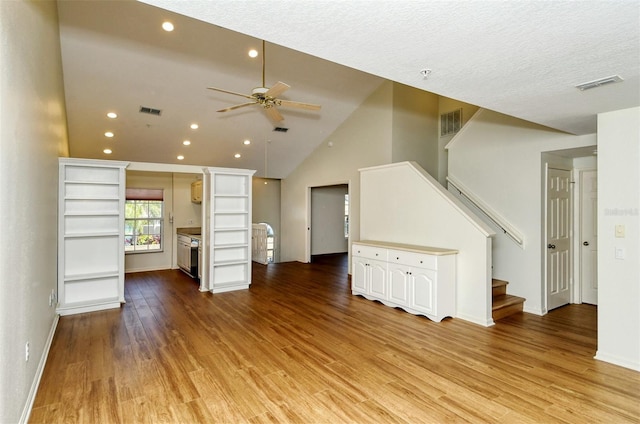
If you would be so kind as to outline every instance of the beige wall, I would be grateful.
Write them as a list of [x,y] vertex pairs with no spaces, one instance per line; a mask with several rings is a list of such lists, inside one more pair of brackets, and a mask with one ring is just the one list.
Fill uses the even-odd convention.
[[392,128],[392,162],[414,161],[432,175],[437,177],[439,164],[438,157],[438,125],[439,121],[438,108],[439,99],[437,95],[400,84],[393,83],[393,96],[392,111],[393,115]]
[[308,258],[308,198],[311,187],[339,184],[349,184],[351,209],[351,229],[350,240],[359,240],[360,197],[359,192],[359,168],[387,163],[391,162],[392,115],[390,107],[394,90],[391,82],[385,82],[322,144],[295,170],[282,181],[282,227],[281,260],[306,262]]
[[[58,156],[69,156],[56,2],[1,1],[0,6],[0,154],[0,283],[2,287],[0,291],[0,423],[13,423],[25,420],[35,393],[37,377],[44,367],[45,356],[57,321],[55,305],[49,306],[49,297],[53,291],[57,291],[57,228]],[[25,346],[28,341],[30,348],[29,362],[25,361]]]
[[[462,102],[446,97],[439,97],[439,115],[462,109],[462,127],[466,124],[479,109],[479,107],[477,106]],[[437,175],[432,174],[443,186],[447,186],[446,178],[448,174],[448,152],[446,149],[447,144],[451,141],[454,135],[446,135],[446,136],[439,137],[438,147],[439,145],[438,156],[438,171]],[[438,136],[440,133],[440,122],[438,122]]]

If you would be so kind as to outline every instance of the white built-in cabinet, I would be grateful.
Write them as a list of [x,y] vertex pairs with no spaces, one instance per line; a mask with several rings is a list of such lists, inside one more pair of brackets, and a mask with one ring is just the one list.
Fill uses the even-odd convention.
[[207,247],[208,257],[204,265],[208,269],[209,290],[213,293],[218,293],[248,288],[251,283],[251,240],[252,222],[251,218],[252,204],[252,177],[255,171],[249,170],[222,168],[205,168],[205,174],[207,191],[206,196],[206,212],[205,241]]
[[361,295],[370,300],[377,300],[388,306],[401,308],[410,313],[425,316],[437,322],[448,316],[455,317],[455,288],[456,284],[455,271],[456,250],[373,241],[363,241],[352,244],[352,294]]
[[119,307],[124,301],[124,225],[125,169],[129,163],[122,162],[64,158],[59,158],[58,296],[57,312],[61,315],[67,315]]

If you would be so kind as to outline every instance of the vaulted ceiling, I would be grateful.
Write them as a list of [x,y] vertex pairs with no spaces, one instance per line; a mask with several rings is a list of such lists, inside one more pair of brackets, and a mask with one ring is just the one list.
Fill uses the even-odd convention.
[[[260,176],[285,177],[348,117],[385,79],[449,97],[570,133],[583,134],[596,132],[596,114],[640,105],[640,4],[636,1],[531,1],[505,2],[481,1],[353,0],[348,2],[312,0],[195,1],[144,0],[138,1],[58,1],[71,156],[257,169]],[[274,125],[257,105],[219,114],[215,111],[247,100],[240,97],[205,89],[208,85],[248,94],[261,83],[261,57],[250,59],[246,52],[251,48],[260,49],[261,40],[266,40],[266,86],[282,80],[292,86],[281,98],[323,105],[320,111],[281,108],[287,133],[273,132]],[[578,84],[618,74],[624,81],[585,91],[574,88]],[[160,117],[139,112],[141,105],[162,110]],[[161,24],[167,19],[176,26],[173,32],[162,31]],[[116,120],[105,117],[110,110],[118,113]],[[196,131],[188,127],[195,122],[200,126]],[[104,137],[105,131],[113,131],[114,137]],[[104,149],[109,147],[114,153],[105,156]]]

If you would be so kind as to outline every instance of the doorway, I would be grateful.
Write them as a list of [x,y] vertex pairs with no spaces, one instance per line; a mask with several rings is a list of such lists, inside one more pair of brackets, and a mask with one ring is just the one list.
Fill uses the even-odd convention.
[[336,254],[343,254],[348,252],[349,240],[349,184],[337,184],[327,186],[313,187],[309,188],[309,201],[307,261],[311,262],[312,256]]
[[545,312],[570,303],[584,303],[597,305],[597,162],[595,145],[586,147],[543,153],[543,240],[542,248],[543,276],[544,280],[542,286],[546,303]]

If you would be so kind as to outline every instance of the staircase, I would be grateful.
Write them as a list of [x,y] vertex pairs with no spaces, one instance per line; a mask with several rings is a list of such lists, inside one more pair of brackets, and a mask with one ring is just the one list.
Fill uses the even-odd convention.
[[492,317],[494,321],[498,320],[519,312],[522,312],[525,299],[517,296],[508,295],[506,289],[508,282],[503,280],[493,279],[492,282]]

